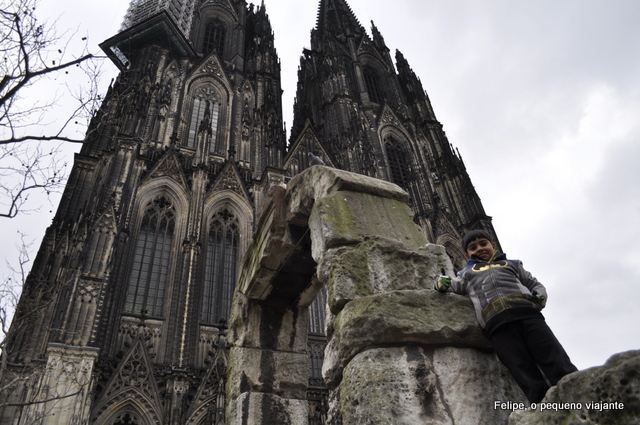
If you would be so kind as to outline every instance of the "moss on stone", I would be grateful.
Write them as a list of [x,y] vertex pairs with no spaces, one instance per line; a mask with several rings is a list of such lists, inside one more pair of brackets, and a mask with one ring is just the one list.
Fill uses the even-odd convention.
[[452,294],[444,295],[432,290],[407,290],[387,293],[360,298],[347,303],[342,311],[338,314],[334,323],[334,338],[336,338],[340,361],[344,365],[355,355],[372,347],[412,343],[425,346],[444,345],[454,345],[472,347],[487,350],[491,350],[491,344],[483,335],[475,317],[473,306],[468,298]]
[[435,256],[429,251],[422,248],[416,251],[408,250],[399,242],[378,237],[373,237],[361,243],[332,249],[326,252],[318,266],[318,278],[327,283],[329,308],[333,314],[338,314],[347,302],[355,299],[398,290],[407,290],[430,289],[440,273],[441,268],[450,269],[450,261],[443,256]]

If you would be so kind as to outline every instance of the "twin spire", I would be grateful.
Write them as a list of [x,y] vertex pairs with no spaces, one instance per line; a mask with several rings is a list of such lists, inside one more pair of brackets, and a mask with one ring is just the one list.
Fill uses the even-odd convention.
[[354,14],[350,7],[345,0],[320,0],[316,25],[316,29],[321,33],[328,33],[335,36],[342,34],[345,35],[361,35],[365,31]]

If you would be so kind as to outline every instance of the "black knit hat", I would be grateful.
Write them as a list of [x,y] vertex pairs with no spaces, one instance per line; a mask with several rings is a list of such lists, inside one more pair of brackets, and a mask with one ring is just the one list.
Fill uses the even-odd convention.
[[478,239],[484,238],[493,243],[492,237],[489,233],[484,230],[476,229],[477,230],[472,230],[466,233],[463,237],[461,241],[462,247],[465,253],[469,244],[475,240]]

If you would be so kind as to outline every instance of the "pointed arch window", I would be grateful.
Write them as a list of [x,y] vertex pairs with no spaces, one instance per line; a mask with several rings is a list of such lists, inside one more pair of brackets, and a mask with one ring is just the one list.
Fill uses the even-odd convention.
[[163,306],[175,226],[175,211],[170,201],[162,196],[149,204],[145,211],[136,241],[131,274],[127,291],[124,311],[127,313],[147,315],[157,317],[162,316]]
[[139,423],[138,418],[134,415],[130,413],[123,413],[117,417],[113,423],[113,425],[138,425]]
[[210,228],[207,240],[205,267],[205,278],[201,321],[206,324],[217,325],[222,320],[227,320],[229,315],[236,277],[240,233],[237,218],[227,209],[223,209],[214,215]]
[[219,103],[214,96],[212,87],[208,86],[199,89],[194,95],[187,139],[187,147],[192,148],[196,148],[199,133],[205,132],[210,136],[210,142],[209,149],[210,153],[214,153],[218,151],[216,144],[219,113]]
[[297,159],[292,159],[289,166],[289,173],[291,177],[292,177],[298,174],[299,172],[299,164]]
[[211,19],[206,24],[204,30],[203,42],[202,46],[203,46],[202,50],[204,54],[215,52],[221,57],[224,52],[224,48],[226,37],[226,27],[219,19]]
[[391,181],[406,190],[408,190],[410,185],[410,172],[408,156],[405,148],[400,142],[389,136],[385,145],[385,148],[389,165],[389,169]]
[[371,101],[378,104],[383,103],[384,99],[383,92],[381,88],[380,79],[377,73],[373,68],[369,67],[364,67],[364,73],[365,85]]
[[324,353],[327,343],[325,341],[310,339],[307,344],[308,365],[309,375],[309,386],[316,387],[324,387],[324,383],[322,375],[322,367],[324,359]]
[[327,298],[326,287],[323,286],[312,303],[309,309],[310,316],[309,329],[309,333],[325,335],[326,309]]

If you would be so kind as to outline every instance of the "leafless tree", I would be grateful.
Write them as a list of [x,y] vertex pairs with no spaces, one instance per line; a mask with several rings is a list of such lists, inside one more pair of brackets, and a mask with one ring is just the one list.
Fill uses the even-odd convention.
[[[90,381],[79,365],[66,361],[63,368],[53,369],[40,362],[19,366],[10,364],[6,349],[11,336],[23,332],[26,324],[39,315],[40,311],[48,307],[50,303],[34,302],[22,309],[26,312],[21,317],[21,323],[11,323],[11,318],[17,306],[21,288],[25,285],[28,277],[31,258],[34,251],[34,241],[30,241],[25,233],[19,232],[20,242],[17,247],[17,262],[7,262],[8,274],[0,280],[0,422],[18,412],[23,419],[21,423],[41,423],[42,419],[56,413],[64,403],[81,394],[86,394],[90,387]],[[40,292],[46,286],[31,282],[32,292]],[[56,379],[58,374],[66,375],[62,381]],[[17,399],[12,396],[21,395]]]
[[32,210],[29,206],[29,195],[36,190],[44,191],[46,195],[59,191],[63,186],[66,173],[67,162],[60,154],[60,146],[45,147],[40,144],[21,143],[4,145],[0,146],[0,217],[7,218],[13,218],[20,212],[28,212]]
[[[21,242],[17,247],[17,263],[7,262],[6,267],[8,272],[0,281],[0,352],[4,353],[12,317],[18,302],[21,289],[26,279],[30,263],[33,246],[33,242],[27,240],[28,236],[25,233],[19,232]],[[7,366],[7,356],[3,355],[0,360],[0,382],[2,382]]]
[[[20,214],[39,209],[45,198],[36,195],[48,195],[61,191],[66,178],[67,160],[61,149],[65,143],[84,143],[84,130],[101,102],[98,90],[101,60],[88,51],[86,39],[73,32],[56,33],[55,22],[41,22],[37,16],[39,0],[0,0],[0,218],[13,218]],[[47,371],[36,367],[32,370],[12,368],[8,363],[7,344],[12,335],[21,331],[20,324],[10,323],[23,287],[28,278],[33,246],[24,232],[20,232],[21,244],[16,248],[17,255],[10,259],[5,267],[0,282],[0,417],[5,408],[21,409],[37,416],[46,415],[59,400],[66,400],[89,388],[85,382],[78,383],[75,390],[52,388],[49,384],[39,390]],[[31,391],[28,396],[12,402],[10,395],[22,388]],[[46,302],[30,307],[26,317],[39,314],[38,310],[46,307]],[[43,285],[30,281],[31,291],[38,292]]]
[[[29,206],[29,194],[35,192],[49,194],[62,188],[67,164],[60,157],[59,143],[82,143],[85,139],[76,130],[79,125],[83,130],[101,102],[98,87],[100,64],[97,57],[88,51],[86,38],[74,33],[57,34],[54,23],[39,21],[36,15],[39,0],[0,0],[0,107],[0,211],[0,217],[12,218],[19,214],[36,208]],[[83,78],[74,78],[74,86],[59,83],[63,76],[71,72],[81,74]],[[60,103],[77,105],[62,116],[57,112]],[[75,51],[79,37],[81,46],[79,51]],[[54,91],[50,90],[53,85],[59,88]]]

